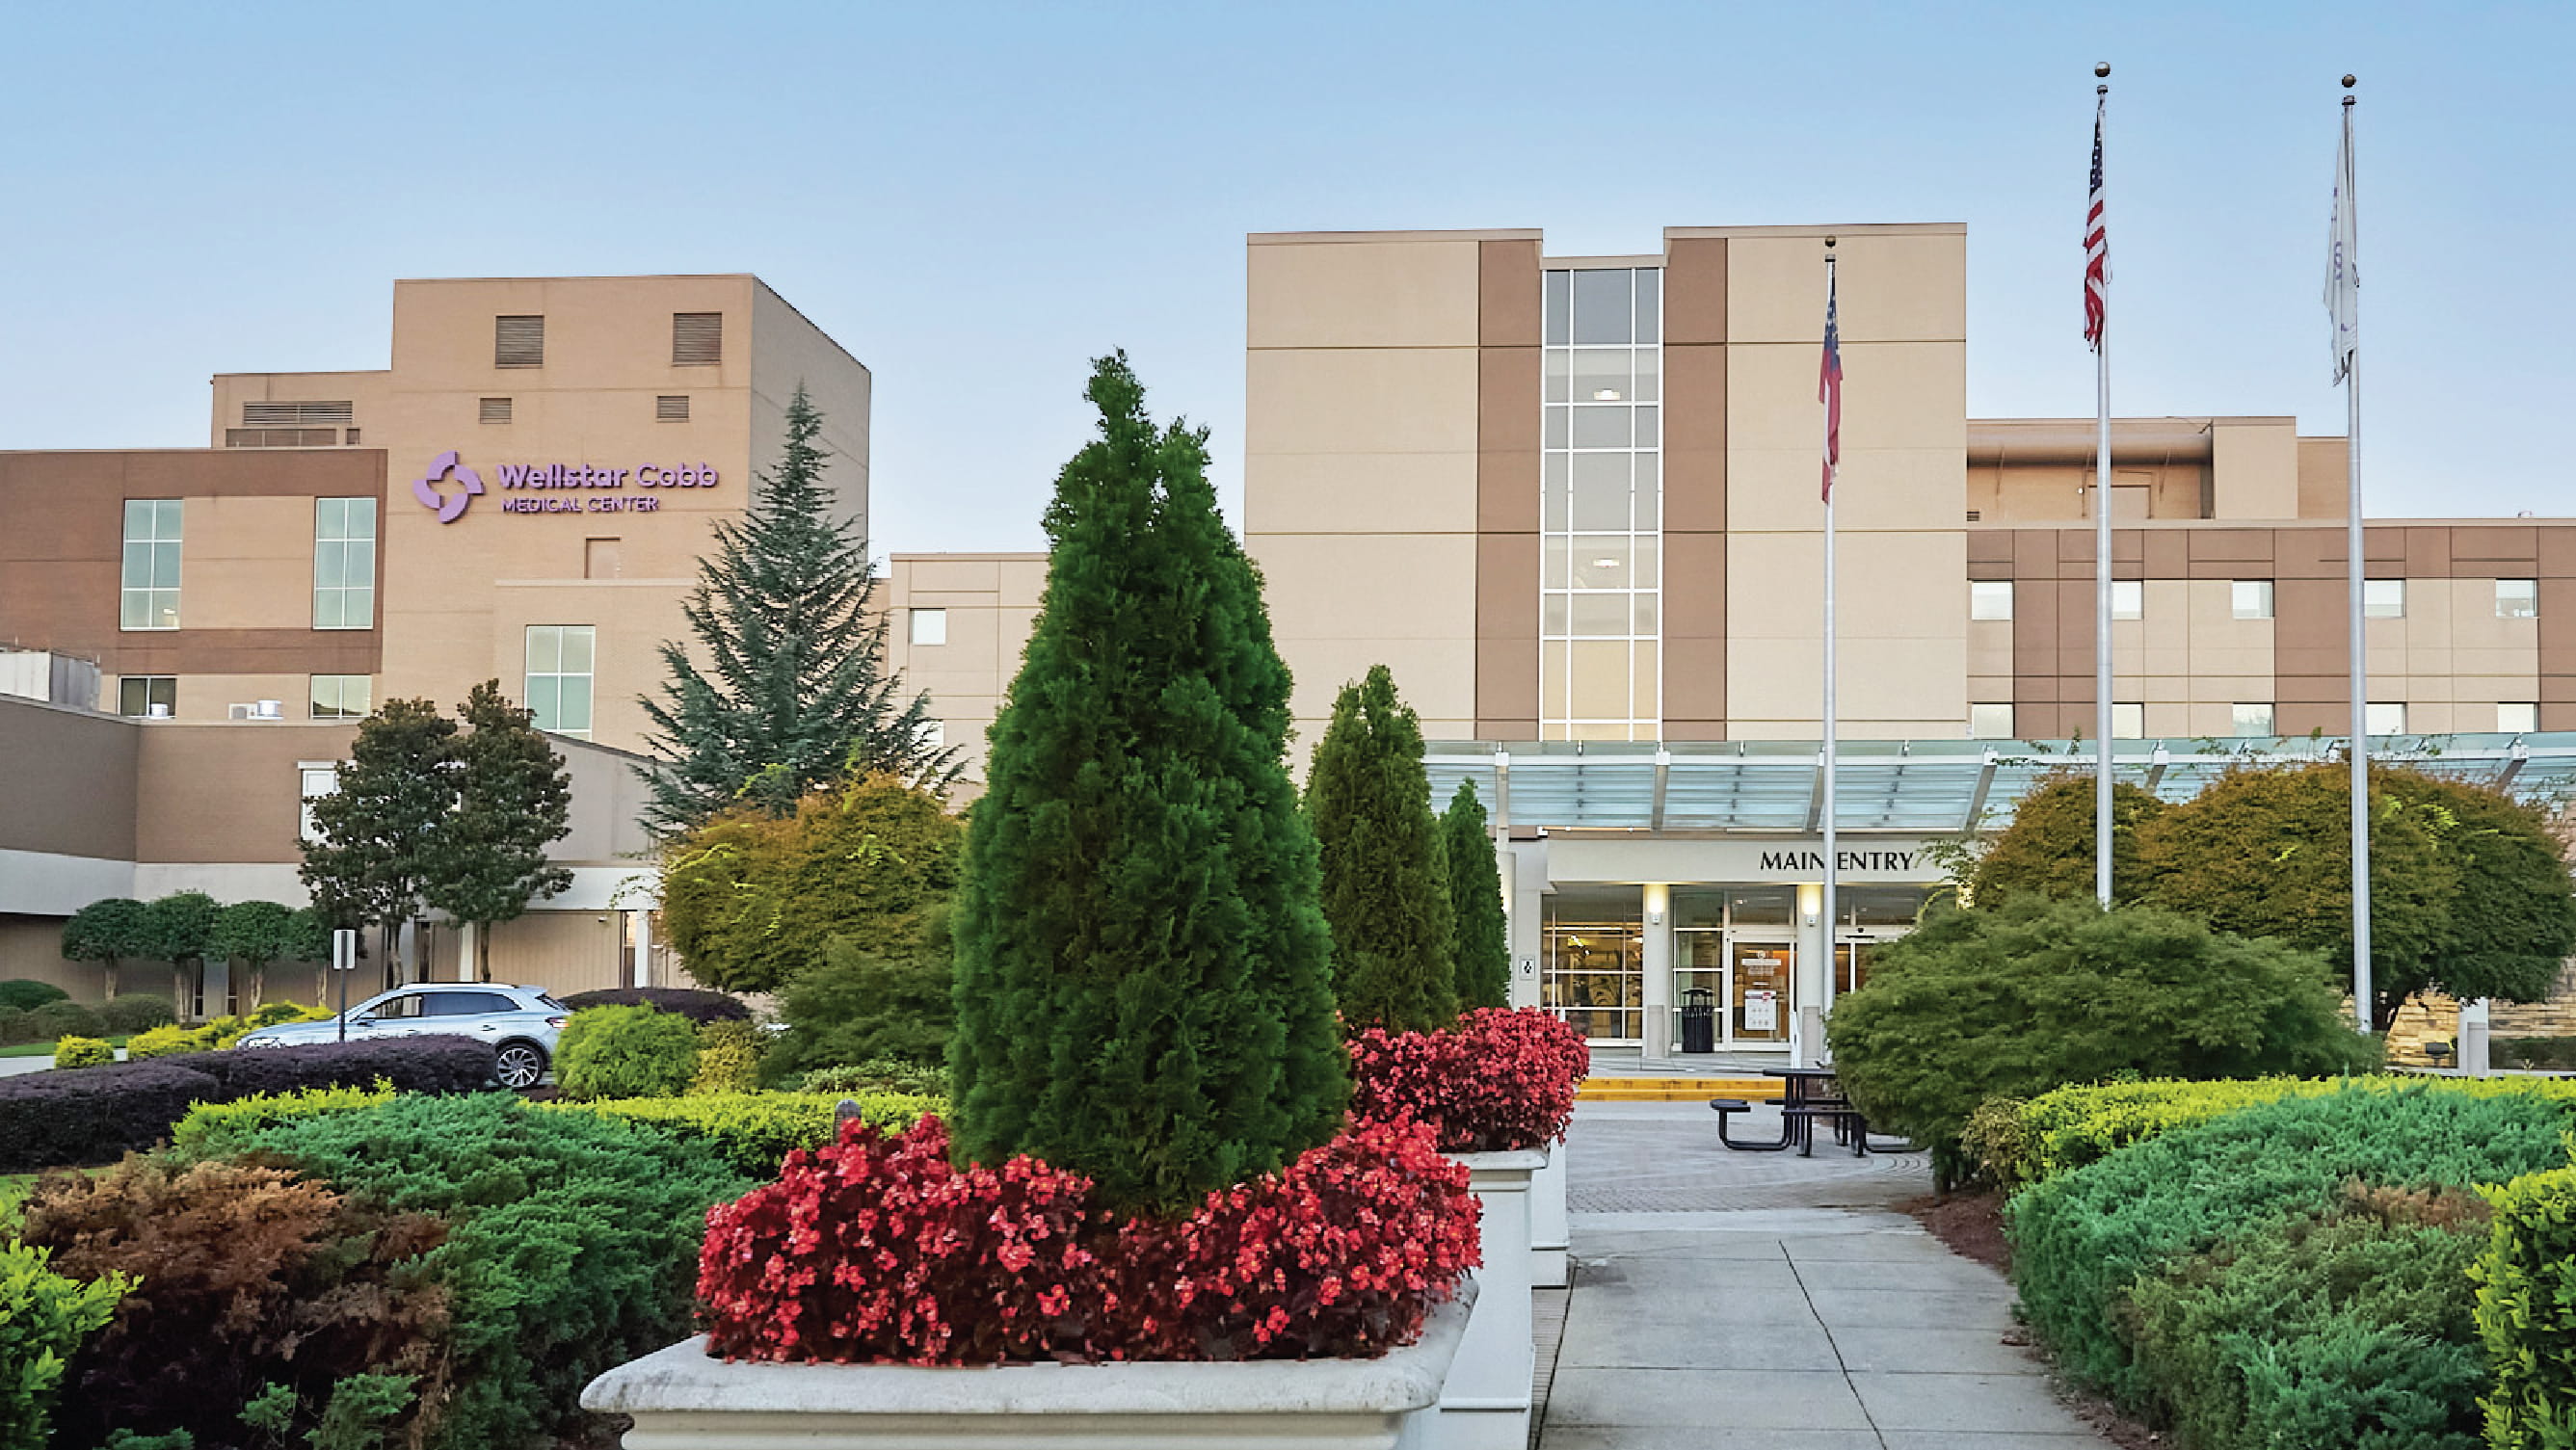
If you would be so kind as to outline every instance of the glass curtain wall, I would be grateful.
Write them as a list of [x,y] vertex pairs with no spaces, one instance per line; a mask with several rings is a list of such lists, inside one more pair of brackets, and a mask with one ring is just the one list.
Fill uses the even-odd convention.
[[1642,1040],[1643,933],[1641,887],[1561,888],[1547,897],[1543,918],[1542,1004],[1594,1041],[1634,1042]]
[[1544,272],[1542,514],[1541,734],[1543,739],[1652,740],[1660,737],[1661,272],[1654,268],[1554,269]]

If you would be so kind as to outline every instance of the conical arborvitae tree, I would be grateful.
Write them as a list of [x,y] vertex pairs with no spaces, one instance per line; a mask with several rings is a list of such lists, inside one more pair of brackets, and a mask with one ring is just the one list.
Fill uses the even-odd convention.
[[1278,1166],[1337,1131],[1348,1099],[1348,1067],[1334,1029],[1329,939],[1317,901],[1317,853],[1284,766],[1290,677],[1273,646],[1256,569],[1222,521],[1206,474],[1205,431],[1151,423],[1140,384],[1121,355],[1099,360],[1086,394],[1101,413],[1100,434],[1062,469],[1044,524],[1052,545],[1048,583],[1018,675],[989,736],[988,791],[972,810],[963,886],[955,915],[957,1029],[951,1047],[958,1155],[991,1165],[1023,1152],[1093,1177],[1108,1202],[1139,1211],[1192,1208],[1204,1193]]
[[1472,783],[1463,779],[1439,822],[1456,939],[1455,990],[1460,1009],[1509,1006],[1509,950],[1498,863],[1486,813]]
[[1456,949],[1449,888],[1425,767],[1418,716],[1398,698],[1391,671],[1378,664],[1363,682],[1344,686],[1313,761],[1304,804],[1321,850],[1324,913],[1334,942],[1334,981],[1345,1029],[1438,1030],[1455,1024],[1459,1004],[1454,985]]
[[904,695],[900,678],[885,668],[885,614],[872,607],[874,580],[866,548],[849,521],[832,516],[835,493],[825,477],[831,453],[820,441],[823,419],[799,384],[786,413],[786,435],[778,466],[760,476],[751,506],[740,520],[717,523],[714,551],[700,561],[700,581],[682,609],[698,652],[674,640],[660,646],[669,681],[641,703],[651,723],[648,745],[655,763],[639,770],[651,793],[642,813],[647,827],[664,836],[687,831],[729,805],[749,803],[773,816],[790,815],[805,792],[845,775],[884,771],[941,792],[958,773],[958,751],[927,744],[927,694]]

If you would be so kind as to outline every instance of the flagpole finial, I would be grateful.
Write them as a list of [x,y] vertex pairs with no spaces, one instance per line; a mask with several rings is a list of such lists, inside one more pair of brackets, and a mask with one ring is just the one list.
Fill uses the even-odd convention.
[[2107,62],[2101,62],[2096,65],[2094,72],[2098,78],[2106,79],[2111,72],[2111,65]]
[[2341,84],[2346,91],[2352,91],[2357,86],[2357,79],[2355,75],[2347,73],[2341,79]]
[[1838,238],[1830,235],[1824,239],[1824,245],[1828,252],[1832,251],[1837,244]]

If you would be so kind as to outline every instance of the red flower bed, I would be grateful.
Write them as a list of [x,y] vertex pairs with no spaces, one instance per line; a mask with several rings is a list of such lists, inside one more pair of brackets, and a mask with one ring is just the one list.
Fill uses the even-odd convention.
[[1417,1120],[1433,1124],[1445,1152],[1475,1152],[1533,1148],[1563,1138],[1570,1119],[1577,1086],[1589,1069],[1589,1050],[1581,1034],[1548,1011],[1533,1009],[1479,1009],[1463,1015],[1455,1030],[1429,1033],[1367,1030],[1350,1040],[1355,1086],[1351,1115],[1361,1121]]
[[1378,1355],[1417,1336],[1429,1310],[1478,1259],[1478,1212],[1463,1168],[1442,1157],[1428,1129],[1416,1124],[1360,1124],[1276,1173],[1216,1194],[1180,1221],[1122,1217],[1090,1203],[1090,1180],[1023,1157],[996,1169],[950,1164],[944,1123],[926,1116],[899,1137],[853,1122],[834,1147],[790,1154],[780,1180],[711,1210],[699,1277],[714,1352],[729,1358],[963,1364],[1052,1359],[1196,1360]]

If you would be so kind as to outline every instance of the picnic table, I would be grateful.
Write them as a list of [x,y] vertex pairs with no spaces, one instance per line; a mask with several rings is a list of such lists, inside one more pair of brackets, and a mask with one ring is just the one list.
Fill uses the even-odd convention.
[[1857,1157],[1869,1152],[1866,1120],[1844,1095],[1833,1067],[1784,1067],[1763,1069],[1763,1075],[1783,1079],[1782,1126],[1777,1142],[1738,1142],[1728,1132],[1733,1113],[1749,1111],[1751,1104],[1739,1099],[1714,1099],[1710,1106],[1720,1114],[1720,1140],[1725,1147],[1737,1151],[1781,1151],[1795,1145],[1803,1156],[1811,1156],[1815,1124],[1820,1118],[1831,1125],[1838,1143],[1851,1147]]

